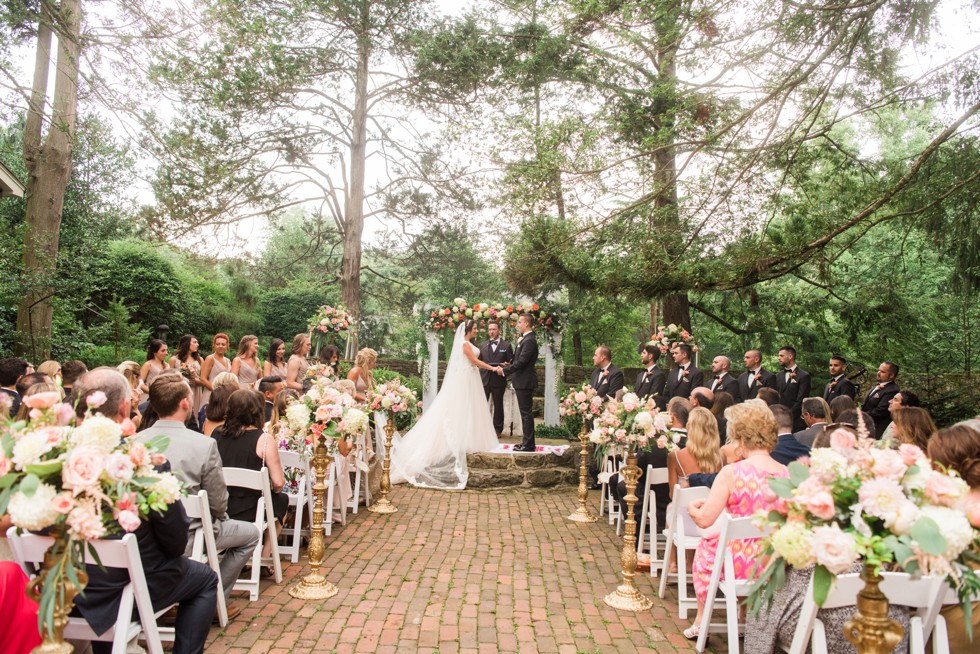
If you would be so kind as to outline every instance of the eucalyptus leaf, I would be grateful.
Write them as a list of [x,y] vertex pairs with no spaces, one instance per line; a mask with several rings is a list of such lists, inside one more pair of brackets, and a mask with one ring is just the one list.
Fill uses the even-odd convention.
[[788,466],[789,475],[790,479],[793,483],[793,485],[798,487],[800,485],[809,478],[809,469],[805,466],[797,461],[793,461]]
[[34,474],[40,477],[47,477],[59,472],[63,466],[63,462],[60,460],[54,460],[30,465],[25,467],[25,471],[29,473]]
[[827,568],[821,565],[816,565],[814,569],[813,578],[813,582],[814,602],[819,606],[823,606],[827,599],[834,580],[834,575],[831,574]]
[[786,499],[792,499],[794,487],[791,480],[787,478],[771,478],[768,479],[770,487],[778,497]]
[[928,554],[937,556],[945,553],[948,545],[946,539],[942,534],[938,525],[932,518],[926,517],[920,517],[912,527],[910,534],[913,539],[918,543],[922,550]]
[[35,474],[29,473],[25,475],[18,488],[25,495],[29,497],[33,496],[40,484],[40,478]]

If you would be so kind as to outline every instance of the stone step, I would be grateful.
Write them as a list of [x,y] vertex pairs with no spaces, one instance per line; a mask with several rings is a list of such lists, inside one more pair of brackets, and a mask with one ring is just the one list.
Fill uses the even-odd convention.
[[513,488],[517,487],[532,488],[546,488],[561,485],[578,485],[578,475],[579,449],[570,447],[563,455],[545,454],[477,453],[467,455],[469,472],[468,489]]

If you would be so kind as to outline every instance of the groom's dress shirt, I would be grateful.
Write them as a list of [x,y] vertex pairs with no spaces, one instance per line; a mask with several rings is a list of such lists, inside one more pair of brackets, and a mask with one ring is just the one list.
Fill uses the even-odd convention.
[[650,396],[658,396],[663,394],[666,381],[666,376],[656,365],[652,365],[637,375],[634,391],[638,397],[642,398]]
[[595,368],[590,377],[590,384],[600,397],[604,399],[608,397],[615,397],[616,393],[625,386],[624,376],[621,370],[611,363],[604,368]]

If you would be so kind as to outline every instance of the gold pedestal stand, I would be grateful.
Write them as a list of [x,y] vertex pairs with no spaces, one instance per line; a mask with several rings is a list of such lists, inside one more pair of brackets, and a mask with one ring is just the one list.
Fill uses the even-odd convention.
[[325,556],[324,510],[324,497],[326,488],[324,482],[327,476],[327,457],[326,436],[321,433],[314,451],[314,468],[316,480],[313,490],[315,499],[308,551],[308,555],[311,572],[287,592],[294,598],[313,600],[330,598],[338,594],[338,589],[319,572]]
[[389,414],[387,422],[384,428],[386,439],[385,455],[383,463],[380,490],[381,495],[379,500],[368,507],[368,511],[381,514],[392,514],[398,511],[397,507],[391,503],[388,497],[391,488],[390,477],[390,472],[392,439],[395,429],[392,414]]
[[[32,654],[71,654],[73,650],[72,644],[64,640],[64,631],[68,623],[68,616],[72,609],[74,598],[80,590],[66,576],[66,566],[70,565],[67,548],[72,547],[68,542],[62,543],[63,552],[55,553],[59,548],[57,544],[53,546],[45,553],[42,572],[26,586],[26,595],[36,602],[40,601],[42,586],[48,583],[63,585],[55,591],[52,625],[45,624],[42,633],[42,642],[32,650]],[[88,583],[87,573],[80,570],[77,575],[82,588]],[[53,574],[58,563],[57,558],[64,558],[60,563],[59,574],[56,578]],[[56,539],[60,538],[60,532],[54,529],[52,534]]]
[[648,610],[652,607],[652,601],[639,592],[633,581],[637,565],[636,538],[636,522],[634,516],[634,506],[638,499],[635,492],[641,472],[636,464],[636,449],[634,445],[629,449],[624,467],[621,472],[626,484],[627,495],[623,498],[627,504],[624,540],[621,556],[623,583],[618,586],[616,590],[604,598],[606,604],[618,609],[638,612]]
[[568,520],[581,523],[593,523],[598,521],[598,517],[592,513],[587,504],[588,491],[587,478],[587,461],[588,455],[587,448],[589,440],[587,424],[583,417],[583,425],[579,437],[581,445],[580,472],[579,478],[578,495],[579,505],[574,512],[567,517]]
[[879,589],[879,584],[882,580],[881,576],[876,574],[872,566],[866,565],[862,572],[862,578],[865,582],[865,587],[859,592],[856,604],[857,610],[853,618],[844,624],[844,635],[860,654],[887,654],[893,651],[903,637],[903,630],[900,624],[888,616],[889,601]]

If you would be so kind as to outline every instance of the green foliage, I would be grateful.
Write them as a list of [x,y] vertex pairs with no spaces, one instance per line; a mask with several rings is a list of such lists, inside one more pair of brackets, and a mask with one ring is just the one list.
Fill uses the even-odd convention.
[[577,433],[572,432],[562,425],[551,426],[543,424],[536,424],[534,432],[535,438],[573,441],[577,441]]
[[264,292],[259,298],[259,311],[263,318],[263,333],[278,337],[289,343],[295,334],[307,332],[308,321],[320,305],[328,304],[335,299],[321,291],[308,287],[288,287],[283,289],[271,289]]

